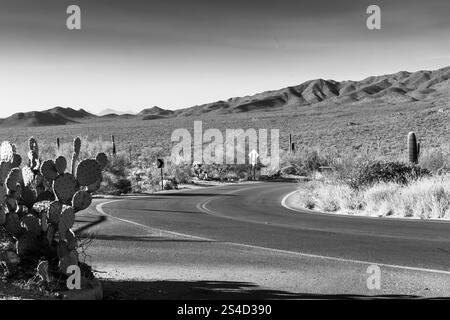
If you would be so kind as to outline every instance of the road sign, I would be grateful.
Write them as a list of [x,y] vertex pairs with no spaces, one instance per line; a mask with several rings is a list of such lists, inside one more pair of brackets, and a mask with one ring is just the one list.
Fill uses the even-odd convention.
[[157,168],[164,168],[164,160],[160,159],[157,159]]
[[259,156],[259,155],[256,150],[252,150],[249,154],[249,160],[251,165],[254,166],[257,164],[257,160]]

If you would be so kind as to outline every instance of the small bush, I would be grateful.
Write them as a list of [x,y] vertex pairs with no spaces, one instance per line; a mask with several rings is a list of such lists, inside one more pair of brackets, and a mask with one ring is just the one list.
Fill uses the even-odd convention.
[[329,160],[327,156],[318,152],[318,151],[314,149],[305,148],[291,154],[285,154],[282,160],[283,167],[285,168],[290,167],[290,174],[295,174],[303,176],[310,176],[324,166],[329,166]]
[[121,179],[116,183],[115,182],[114,186],[120,193],[121,194],[126,194],[131,192],[132,190],[132,188],[131,181],[127,179]]
[[425,150],[423,155],[420,158],[420,165],[434,173],[438,173],[441,174],[450,171],[450,146],[442,146],[438,148],[434,148],[430,150]]
[[386,183],[391,182],[404,185],[411,181],[424,177],[431,176],[431,172],[428,170],[415,165],[406,164],[401,162],[370,161],[369,161],[358,164],[351,170],[347,176],[341,177],[344,183],[345,183],[355,190],[370,187],[377,183],[382,182]]
[[[201,179],[216,181],[226,181],[247,180],[251,174],[252,166],[245,164],[205,164],[195,170],[194,174]],[[257,166],[255,170],[260,170],[261,166]]]

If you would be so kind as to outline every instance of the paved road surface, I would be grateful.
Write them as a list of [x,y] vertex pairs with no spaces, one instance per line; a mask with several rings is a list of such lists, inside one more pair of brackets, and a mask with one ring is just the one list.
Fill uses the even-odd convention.
[[[446,223],[325,215],[289,210],[281,205],[283,198],[299,186],[292,183],[258,183],[205,188],[191,191],[156,194],[152,196],[121,200],[103,200],[96,202],[99,213],[80,217],[83,233],[94,235],[95,240],[88,252],[93,257],[91,262],[101,270],[107,270],[105,276],[124,279],[117,294],[129,297],[136,293],[126,291],[128,287],[141,288],[139,297],[154,298],[282,298],[370,295],[429,296],[450,297],[450,223]],[[370,290],[367,285],[367,267],[376,263],[381,271],[381,290]],[[118,288],[116,283],[110,282],[104,284],[109,289]]]

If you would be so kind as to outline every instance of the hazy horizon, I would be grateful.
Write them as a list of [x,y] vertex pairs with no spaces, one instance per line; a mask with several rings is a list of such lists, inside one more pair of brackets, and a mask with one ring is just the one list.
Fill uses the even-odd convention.
[[85,109],[96,114],[107,108],[136,112],[154,106],[172,110],[297,85],[310,79],[360,80],[373,75],[382,75],[403,71],[436,70],[450,65],[450,23],[448,19],[450,3],[444,0],[429,0],[425,6],[418,0],[376,1],[382,10],[382,30],[373,31],[366,28],[366,9],[373,1],[323,1],[319,3],[284,0],[275,2],[265,1],[227,2],[196,0],[186,2],[166,1],[77,1],[82,11],[82,30],[70,31],[66,29],[66,8],[73,2],[44,0],[39,3],[21,0],[0,0],[0,39],[3,46],[0,52],[1,88],[0,117],[6,117],[14,113],[48,109],[57,106]]

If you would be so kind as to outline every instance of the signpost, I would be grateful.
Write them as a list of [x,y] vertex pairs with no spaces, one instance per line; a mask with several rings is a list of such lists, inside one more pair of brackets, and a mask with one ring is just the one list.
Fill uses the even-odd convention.
[[256,150],[253,149],[249,154],[249,161],[252,167],[253,175],[253,180],[256,180],[256,166],[259,155]]
[[157,168],[160,168],[161,170],[161,190],[164,190],[163,177],[164,160],[162,159],[157,159]]

